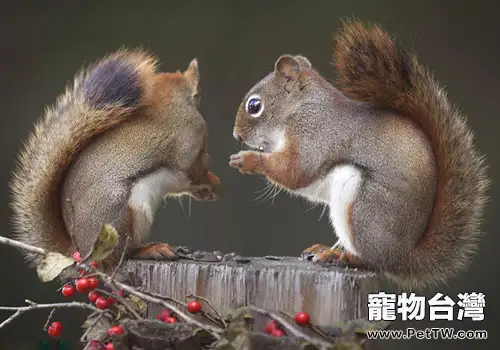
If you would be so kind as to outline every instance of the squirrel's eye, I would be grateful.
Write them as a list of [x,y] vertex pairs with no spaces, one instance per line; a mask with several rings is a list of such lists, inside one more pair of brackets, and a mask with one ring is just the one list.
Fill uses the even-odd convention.
[[256,95],[253,95],[248,98],[246,105],[246,109],[249,115],[253,117],[258,117],[262,114],[263,110],[263,103],[260,97]]

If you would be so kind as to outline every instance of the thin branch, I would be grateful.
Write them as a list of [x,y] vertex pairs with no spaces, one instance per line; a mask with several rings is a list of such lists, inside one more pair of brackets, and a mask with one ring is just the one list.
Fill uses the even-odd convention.
[[186,296],[186,298],[192,298],[201,300],[205,302],[214,312],[215,313],[222,324],[224,328],[227,328],[227,325],[225,321],[218,311],[216,309],[210,302],[207,298],[195,295],[196,294],[191,293],[190,295]]
[[108,284],[106,285],[111,288],[112,288],[113,292],[114,293],[111,293],[101,289],[96,289],[96,292],[107,295],[109,297],[115,298],[118,302],[120,302],[128,312],[130,312],[135,319],[141,320],[143,319],[128,303],[119,293],[117,289],[114,285]]
[[66,197],[65,201],[70,205],[71,211],[71,221],[69,225],[68,232],[70,233],[70,237],[75,251],[81,252],[76,241],[76,238],[73,232],[74,224],[74,218],[75,214],[74,207],[70,199]]
[[298,329],[292,325],[282,317],[273,313],[257,307],[252,305],[246,306],[251,310],[276,321],[285,328],[287,332],[297,338],[303,339],[313,345],[322,349],[325,348],[332,348],[333,344],[325,342],[321,340],[317,340],[312,338]]
[[88,334],[99,321],[103,316],[102,312],[101,314],[99,314],[89,326],[86,330],[82,335],[80,338],[80,342],[83,342],[87,340],[86,338]]
[[[170,297],[164,296],[160,294],[143,290],[141,289],[140,291],[153,297],[158,298],[164,300],[173,302],[186,308],[188,307],[187,303],[180,301]],[[221,324],[218,319],[205,312],[202,309],[201,314],[202,315],[214,323],[224,327],[224,328],[228,327],[224,324]],[[224,322],[222,319],[220,320]]]
[[[200,328],[205,330],[211,334],[217,339],[221,339],[219,334],[223,331],[220,327],[215,327],[202,323],[195,319],[187,315],[180,310],[175,306],[170,303],[158,298],[156,298],[139,291],[132,287],[117,281],[113,282],[120,288],[125,291],[129,293],[133,294],[142,299],[161,306],[168,308],[174,312],[182,319],[187,322],[195,325]],[[100,273],[103,279],[110,282],[110,277],[103,273]]]
[[43,331],[47,331],[47,330],[52,319],[55,313],[56,309],[54,309],[56,308],[52,309],[43,328]]
[[173,302],[179,305],[181,305],[187,308],[187,304],[186,303],[170,297],[164,296],[160,294],[153,292],[146,291],[142,289],[139,289],[137,290],[143,293],[162,300]]
[[14,240],[10,239],[6,237],[0,236],[0,243],[3,244],[16,248],[28,251],[32,253],[43,255],[47,254],[48,252],[44,249],[40,248],[30,245]]
[[[308,327],[309,328],[316,333],[325,339],[329,341],[330,341],[329,337],[322,332],[321,331],[321,330],[312,324],[309,324]],[[282,314],[290,318],[290,319],[294,319],[294,316],[290,314],[283,311],[278,311]]]
[[111,275],[111,279],[114,280],[116,275],[118,271],[122,265],[124,261],[124,259],[126,255],[130,239],[130,236],[128,235],[127,234],[125,244],[119,261],[117,265],[114,270],[113,274]]
[[22,314],[22,312],[18,310],[8,318],[1,323],[0,325],[0,329],[12,322],[13,320]]
[[24,313],[28,311],[39,309],[54,308],[80,308],[89,309],[101,313],[104,311],[95,307],[90,304],[79,302],[58,303],[44,304],[38,304],[33,302],[29,300],[24,301],[29,304],[28,306],[10,307],[0,306],[0,310],[11,311],[17,311],[7,319],[0,324],[0,329],[5,326]]

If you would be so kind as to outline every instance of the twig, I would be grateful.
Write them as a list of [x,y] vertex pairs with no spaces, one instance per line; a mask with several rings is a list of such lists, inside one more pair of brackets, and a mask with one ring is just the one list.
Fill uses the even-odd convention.
[[[181,305],[186,308],[189,306],[184,302],[175,299],[170,297],[164,296],[160,294],[143,290],[141,289],[140,291],[153,297],[168,301],[175,302],[176,304]],[[227,327],[225,324],[221,324],[218,319],[215,318],[202,310],[201,313],[202,315],[211,321],[222,326]],[[224,322],[222,319],[220,321]]]
[[112,273],[111,278],[113,281],[118,271],[122,265],[124,261],[125,256],[127,251],[130,239],[130,236],[128,235],[127,234],[125,244],[119,261],[117,265],[114,270],[113,275]]
[[3,244],[16,248],[28,251],[37,254],[44,255],[48,253],[45,249],[39,248],[34,246],[19,242],[20,241],[13,240],[6,237],[0,236],[0,243]]
[[19,311],[17,311],[5,320],[0,324],[0,329],[10,323],[16,318],[22,314],[22,312],[18,310]]
[[86,341],[86,337],[88,334],[99,321],[103,316],[102,312],[101,314],[99,314],[89,326],[86,330],[82,335],[80,338],[80,342],[82,342]]
[[52,319],[56,310],[55,308],[53,309],[52,309],[43,328],[43,331],[47,331],[47,330]]
[[[316,333],[325,339],[329,341],[330,341],[329,337],[325,334],[318,328],[312,324],[309,324],[308,327],[309,328]],[[294,318],[294,316],[283,311],[278,311],[282,314],[292,319]]]
[[74,213],[75,215],[74,207],[70,199],[69,198],[65,198],[66,201],[70,206],[72,214],[71,217],[71,221],[69,225],[68,232],[70,233],[70,237],[75,251],[81,252],[80,251],[80,250],[76,241],[76,240],[75,236],[73,232],[74,224]]
[[28,306],[10,307],[0,306],[0,310],[11,311],[17,311],[7,319],[0,324],[0,328],[5,326],[24,313],[28,311],[39,309],[54,308],[80,308],[89,309],[101,313],[104,311],[97,308],[90,304],[79,302],[58,303],[42,304],[38,304],[33,302],[29,300],[24,301],[29,304]]
[[[221,328],[208,325],[202,323],[197,320],[192,318],[184,313],[175,306],[170,303],[158,298],[153,297],[137,290],[137,289],[117,281],[113,282],[123,290],[129,293],[133,294],[142,299],[168,308],[174,312],[182,319],[187,322],[195,325],[200,328],[205,330],[214,336],[217,340],[221,338],[219,334],[223,331]],[[103,279],[110,281],[110,277],[103,273],[100,273]]]
[[187,304],[183,302],[170,297],[164,296],[160,294],[153,292],[146,291],[142,289],[138,289],[139,291],[143,293],[151,296],[155,298],[158,298],[164,300],[173,302],[179,305],[181,305],[187,308]]
[[[111,293],[101,289],[96,289],[96,292],[107,295],[108,296],[114,298],[122,304],[126,310],[132,314],[135,319],[141,320],[143,319],[128,303],[119,293],[116,287],[115,288],[113,284],[114,289],[112,289],[114,293]],[[111,288],[113,287],[109,284],[106,284]]]
[[257,307],[252,305],[246,306],[251,310],[276,321],[283,326],[287,332],[297,338],[300,338],[321,349],[328,348],[332,348],[333,344],[325,342],[321,340],[317,340],[312,338],[306,334],[299,330],[288,322],[282,317],[273,313]]
[[227,328],[227,325],[224,319],[223,318],[216,309],[210,302],[207,298],[200,296],[194,295],[196,294],[191,293],[190,295],[186,296],[186,298],[192,298],[201,300],[205,302],[214,312],[217,316],[218,318],[221,322],[224,328]]

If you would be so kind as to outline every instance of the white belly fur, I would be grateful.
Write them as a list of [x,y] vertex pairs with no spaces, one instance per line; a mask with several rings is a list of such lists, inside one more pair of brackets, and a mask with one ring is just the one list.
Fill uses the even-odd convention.
[[355,248],[351,238],[349,219],[349,208],[355,201],[363,180],[361,171],[353,166],[349,165],[343,165],[334,168],[327,176],[305,188],[299,190],[296,192],[314,202],[322,202],[328,205],[330,210],[329,215],[331,224],[334,228],[340,243],[345,250],[351,253],[356,254]]
[[129,198],[128,205],[134,212],[134,236],[140,241],[144,240],[148,234],[154,219],[154,216],[163,198],[169,194],[185,190],[189,187],[189,180],[182,174],[177,173],[165,168],[162,168],[139,179],[132,187]]

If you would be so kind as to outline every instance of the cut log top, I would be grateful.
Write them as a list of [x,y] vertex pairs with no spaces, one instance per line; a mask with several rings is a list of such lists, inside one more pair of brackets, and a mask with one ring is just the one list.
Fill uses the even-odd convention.
[[[171,262],[140,260],[130,260],[122,267],[128,274],[140,278],[143,289],[185,302],[186,295],[193,294],[207,298],[221,314],[225,315],[233,309],[250,304],[272,311],[281,311],[291,314],[301,311],[310,313],[312,322],[318,325],[328,325],[338,321],[345,321],[367,316],[367,293],[378,291],[379,281],[375,273],[343,267],[322,266],[291,257],[243,257],[227,254],[223,257],[216,252],[207,254],[197,254],[201,261],[196,261],[196,253],[187,255],[177,261]],[[150,312],[152,317],[159,311],[153,308]]]

